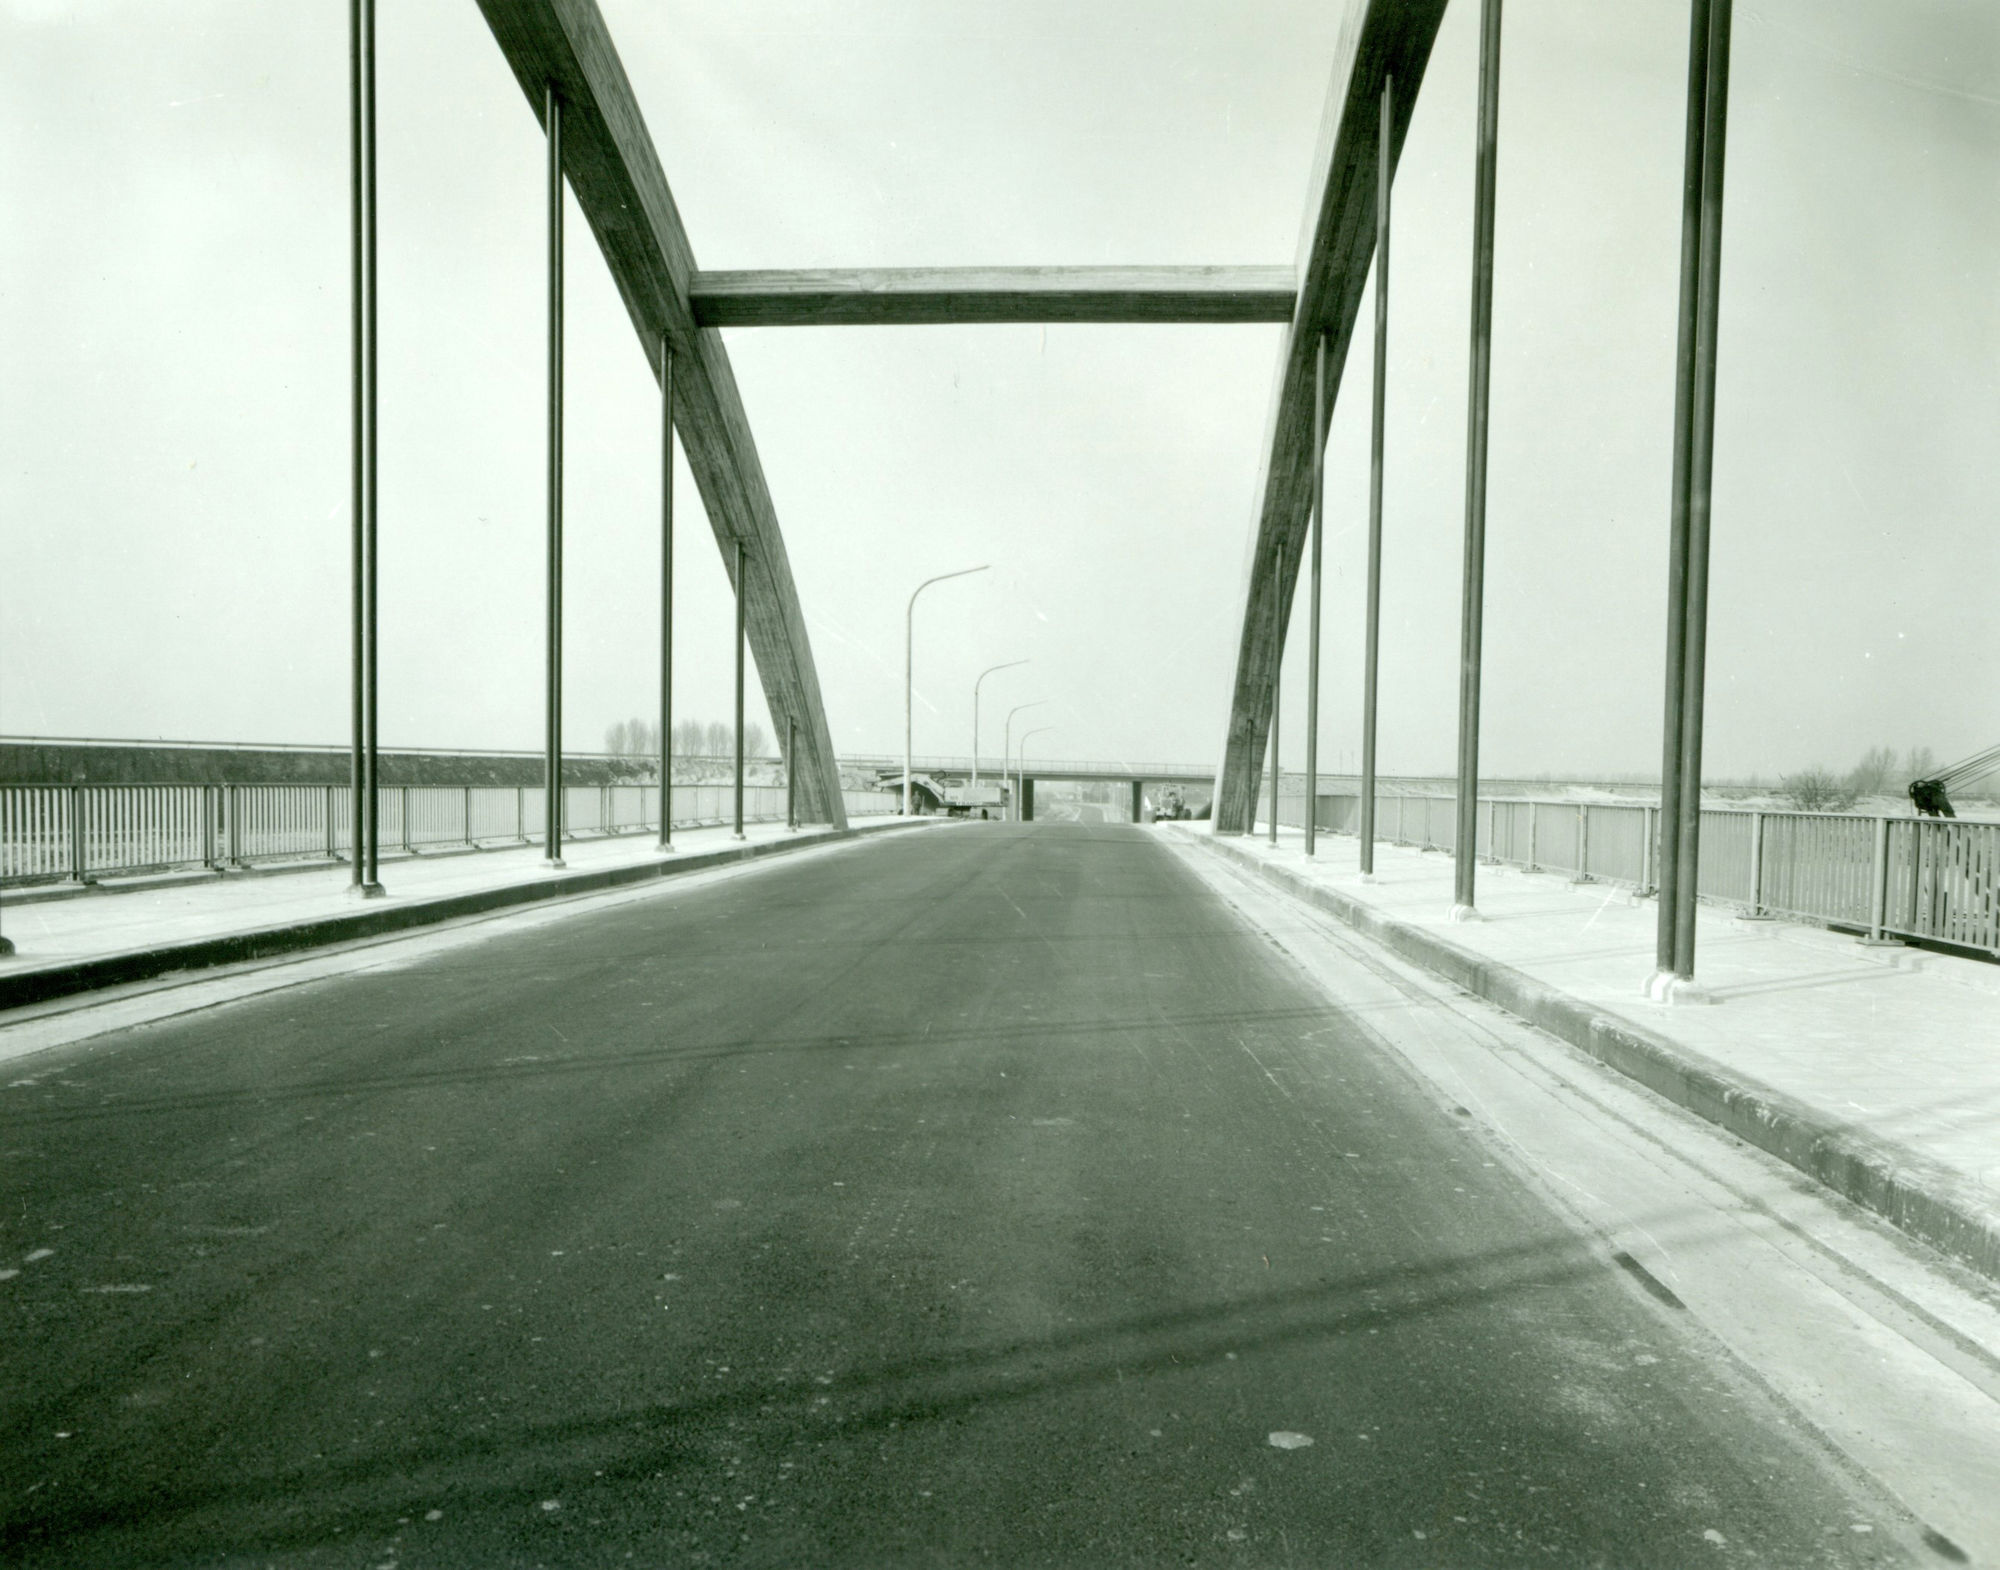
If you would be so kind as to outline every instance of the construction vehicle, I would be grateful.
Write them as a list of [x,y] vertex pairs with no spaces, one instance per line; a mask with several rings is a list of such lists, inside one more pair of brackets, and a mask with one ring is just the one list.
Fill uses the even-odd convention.
[[1930,777],[1912,781],[1908,786],[1908,795],[1919,815],[1954,819],[1957,815],[1949,799],[1948,791],[1961,788],[1987,775],[2000,770],[2000,744],[1973,755]]

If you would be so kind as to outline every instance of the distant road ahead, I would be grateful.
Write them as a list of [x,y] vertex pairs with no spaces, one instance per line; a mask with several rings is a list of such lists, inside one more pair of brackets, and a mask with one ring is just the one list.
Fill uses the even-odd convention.
[[19,1063],[0,1099],[6,1279],[0,1281],[0,1560],[19,1565],[891,1564],[1722,1564],[1718,1540],[1774,1564],[1873,1563],[1887,1545],[1848,1533],[1845,1497],[1707,1348],[1573,1232],[1154,836],[1127,826],[969,824],[909,833],[555,921],[386,969],[270,994]]

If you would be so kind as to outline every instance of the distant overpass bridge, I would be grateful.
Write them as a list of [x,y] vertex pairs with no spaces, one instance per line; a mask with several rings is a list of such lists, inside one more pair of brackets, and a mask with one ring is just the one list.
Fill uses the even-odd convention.
[[[1021,777],[1051,781],[1121,783],[1134,781],[1184,787],[1211,788],[1217,775],[1215,765],[1140,761],[1033,758],[1001,767],[998,759],[980,758],[977,771],[982,778]],[[967,755],[917,755],[912,762],[913,772],[954,784],[971,780],[974,761]],[[900,773],[904,764],[899,756],[843,755],[840,760],[844,767],[864,767]]]
[[[1016,760],[1012,767],[1001,769],[995,760],[979,759],[978,772],[982,779],[1018,781],[1019,799],[1012,807],[1024,821],[1034,819],[1034,786],[1039,782],[1124,784],[1130,789],[1129,811],[1132,822],[1142,822],[1147,787],[1170,787],[1207,793],[1214,787],[1217,771],[1212,764],[1055,759]],[[946,788],[969,784],[973,777],[973,761],[969,755],[932,755],[914,757],[911,768],[912,776],[927,776]],[[845,767],[865,766],[900,779],[904,765],[899,757],[846,757],[841,760]]]

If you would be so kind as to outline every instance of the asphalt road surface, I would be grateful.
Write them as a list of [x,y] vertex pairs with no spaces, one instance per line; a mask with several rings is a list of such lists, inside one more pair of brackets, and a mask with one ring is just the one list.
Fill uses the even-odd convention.
[[1880,1563],[1898,1550],[1850,1530],[1853,1500],[1811,1441],[1646,1281],[1609,1260],[1146,828],[975,824],[912,832],[575,915],[387,968],[299,986],[20,1061],[0,1095],[0,1560],[13,1565],[1639,1565]]

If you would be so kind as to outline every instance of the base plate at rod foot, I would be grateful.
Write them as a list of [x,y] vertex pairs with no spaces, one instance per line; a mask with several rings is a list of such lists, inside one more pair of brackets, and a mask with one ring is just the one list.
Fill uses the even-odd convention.
[[1650,1001],[1663,1006],[1701,1006],[1713,1004],[1717,1001],[1713,995],[1690,978],[1665,970],[1655,972],[1645,985],[1644,994]]

